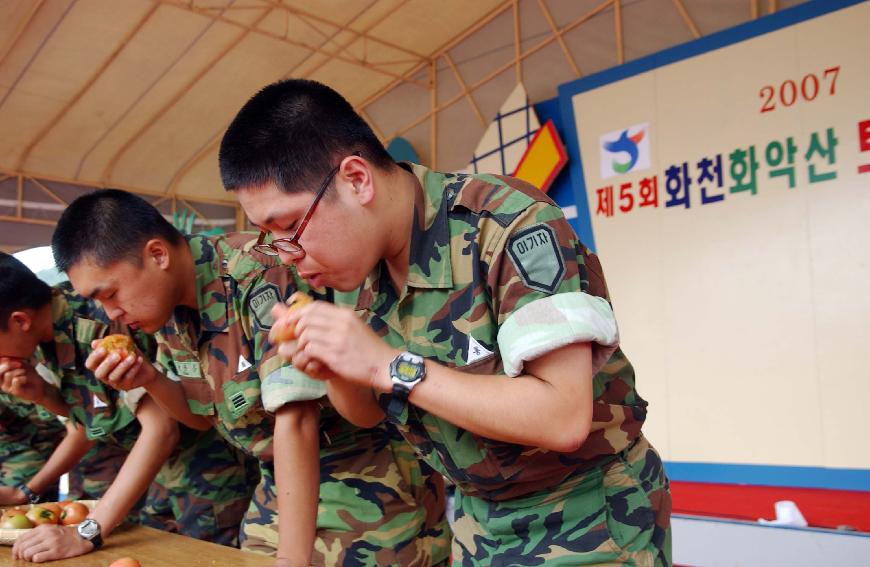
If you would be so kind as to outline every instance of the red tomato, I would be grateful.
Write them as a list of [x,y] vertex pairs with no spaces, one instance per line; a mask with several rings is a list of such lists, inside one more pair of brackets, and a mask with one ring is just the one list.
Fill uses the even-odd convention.
[[58,517],[52,510],[45,508],[40,505],[34,505],[26,514],[27,518],[35,525],[48,524],[58,524]]
[[50,510],[55,513],[57,517],[60,517],[63,510],[61,505],[57,503],[42,503],[39,505],[43,508]]
[[88,515],[90,511],[87,506],[79,502],[72,502],[65,505],[60,516],[60,522],[65,525],[77,524],[83,521]]

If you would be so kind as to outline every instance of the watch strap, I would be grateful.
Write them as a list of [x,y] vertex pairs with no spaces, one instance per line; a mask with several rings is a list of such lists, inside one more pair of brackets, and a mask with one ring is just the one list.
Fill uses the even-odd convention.
[[[98,550],[103,544],[103,540],[101,534],[101,527],[97,521],[92,519],[93,518],[88,518],[81,523],[77,528],[77,532],[79,536],[86,540],[91,542],[93,546],[94,551]],[[82,533],[80,527],[86,522],[91,522],[97,526],[97,533],[90,537],[87,537]]]
[[23,493],[24,493],[30,504],[35,504],[39,503],[41,499],[40,495],[33,492],[27,485],[23,483],[15,487]]
[[398,384],[394,384],[392,390],[392,394],[386,409],[386,414],[394,420],[398,420],[407,407],[409,392],[408,388]]
[[95,551],[101,548],[103,544],[103,540],[101,536],[101,534],[97,534],[91,539],[87,541],[90,541],[93,545],[93,550]]

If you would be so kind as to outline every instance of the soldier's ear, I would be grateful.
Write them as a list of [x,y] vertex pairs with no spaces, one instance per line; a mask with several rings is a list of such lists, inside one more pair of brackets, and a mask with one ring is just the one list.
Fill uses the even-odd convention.
[[170,263],[170,255],[171,251],[166,242],[158,238],[150,240],[145,244],[143,253],[145,262],[150,262],[161,270],[168,270]]
[[340,181],[346,183],[355,200],[364,205],[368,204],[374,197],[374,189],[372,165],[364,159],[356,155],[352,155],[344,159],[341,164],[338,176]]
[[8,322],[9,329],[14,329],[25,333],[29,331],[33,324],[33,320],[30,313],[26,311],[15,311],[10,314]]

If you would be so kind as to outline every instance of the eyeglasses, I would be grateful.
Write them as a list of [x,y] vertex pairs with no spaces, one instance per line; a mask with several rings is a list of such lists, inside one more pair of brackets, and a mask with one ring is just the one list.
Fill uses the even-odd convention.
[[[276,239],[270,245],[264,242],[269,231],[261,231],[256,244],[251,249],[269,256],[277,256],[282,252],[290,256],[295,259],[302,259],[305,255],[305,251],[298,242],[314,211],[317,205],[325,193],[328,187],[340,168],[341,163],[331,170],[317,191],[313,200],[304,215],[293,235],[289,238]],[[351,154],[360,158],[361,153],[357,151]]]

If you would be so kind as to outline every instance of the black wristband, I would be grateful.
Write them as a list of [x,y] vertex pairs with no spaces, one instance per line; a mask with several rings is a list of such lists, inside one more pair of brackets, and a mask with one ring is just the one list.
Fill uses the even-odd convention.
[[24,493],[30,504],[35,504],[39,503],[41,499],[40,495],[33,492],[33,491],[23,483],[17,486],[16,488]]
[[397,384],[393,385],[392,394],[385,413],[390,417],[397,419],[402,414],[408,403],[409,392],[407,388]]

